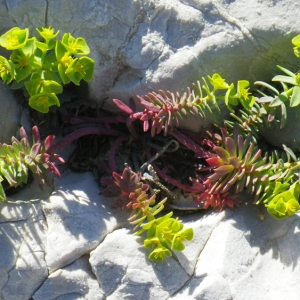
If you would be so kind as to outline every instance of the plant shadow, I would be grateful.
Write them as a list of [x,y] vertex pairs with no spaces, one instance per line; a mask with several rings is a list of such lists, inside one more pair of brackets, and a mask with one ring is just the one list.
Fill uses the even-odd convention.
[[243,231],[246,238],[251,248],[258,248],[261,255],[265,255],[271,251],[272,251],[272,258],[281,262],[285,267],[290,267],[294,270],[298,263],[300,256],[299,248],[300,246],[300,216],[297,214],[284,219],[278,220],[268,214],[267,209],[262,206],[253,205],[253,197],[246,195],[245,200],[234,212],[232,219],[235,221],[234,226]]

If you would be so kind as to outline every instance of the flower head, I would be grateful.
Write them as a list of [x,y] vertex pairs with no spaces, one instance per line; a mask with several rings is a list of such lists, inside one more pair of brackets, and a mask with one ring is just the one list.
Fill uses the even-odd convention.
[[208,78],[211,84],[213,85],[214,89],[215,90],[224,89],[228,89],[229,87],[229,85],[224,81],[226,80],[222,78],[219,74],[215,73],[212,77],[208,76]]
[[289,190],[281,193],[275,196],[267,205],[267,209],[270,214],[277,219],[281,219],[292,215],[296,213],[300,208],[299,202],[298,201],[300,194],[300,184],[298,183],[294,183],[290,188]]
[[55,31],[53,27],[49,26],[50,27],[42,27],[36,28],[37,32],[48,42],[50,40],[54,38],[59,34],[59,29],[55,34],[54,30]]
[[20,29],[19,27],[15,27],[4,33],[0,38],[0,45],[8,50],[13,50],[18,49],[24,47],[26,43],[28,38],[29,32],[28,28],[24,29]]
[[2,56],[0,56],[0,76],[4,83],[10,83],[12,80],[14,76],[14,69],[13,64],[9,63],[11,62],[7,60],[7,59]]
[[29,105],[36,110],[40,112],[45,113],[49,112],[49,107],[53,106],[54,105],[60,106],[60,103],[58,99],[54,93],[46,93],[44,94],[37,94],[29,98]]

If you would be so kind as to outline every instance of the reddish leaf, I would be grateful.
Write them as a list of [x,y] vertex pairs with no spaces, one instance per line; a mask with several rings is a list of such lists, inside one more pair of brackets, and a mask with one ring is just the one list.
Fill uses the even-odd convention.
[[224,163],[222,159],[218,157],[212,157],[207,159],[206,158],[206,162],[212,167],[215,167],[216,168],[220,166],[224,165]]
[[40,134],[37,126],[35,126],[32,128],[32,132],[33,138],[34,143],[40,143],[41,141]]
[[121,101],[117,99],[114,99],[112,100],[117,107],[124,112],[130,115],[134,113],[134,111],[128,106]]

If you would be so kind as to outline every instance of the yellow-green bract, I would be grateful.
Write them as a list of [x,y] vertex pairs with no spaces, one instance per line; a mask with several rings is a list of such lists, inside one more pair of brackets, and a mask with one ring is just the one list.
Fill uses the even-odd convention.
[[29,38],[29,28],[23,29],[15,27],[3,34],[0,38],[0,46],[13,51],[8,59],[0,55],[0,76],[5,83],[9,83],[13,82],[12,88],[24,88],[29,95],[29,105],[36,110],[43,113],[47,113],[50,107],[54,105],[61,106],[57,95],[63,92],[62,85],[72,82],[77,85],[80,85],[81,80],[88,82],[92,80],[94,72],[94,60],[86,56],[90,53],[90,49],[83,37],[74,38],[70,33],[65,33],[61,40],[53,40],[58,37],[59,31],[55,32],[54,28],[50,26],[48,27],[40,27],[36,29],[39,34],[45,41],[40,41],[35,37]]

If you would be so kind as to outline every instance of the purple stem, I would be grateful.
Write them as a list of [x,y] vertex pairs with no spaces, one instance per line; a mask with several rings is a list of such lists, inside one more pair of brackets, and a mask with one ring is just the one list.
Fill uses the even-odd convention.
[[56,143],[49,148],[48,153],[54,153],[61,148],[66,146],[75,140],[81,137],[82,136],[94,134],[98,135],[107,134],[105,135],[118,136],[123,135],[123,133],[119,131],[112,129],[103,128],[95,127],[86,127],[77,130],[67,135],[61,140]]
[[118,146],[124,141],[125,141],[129,140],[129,136],[119,136],[114,142],[109,152],[109,167],[111,171],[112,172],[116,172],[115,157],[115,153]]
[[96,118],[80,117],[76,118],[76,117],[71,119],[70,122],[72,124],[91,123],[95,124],[108,123],[125,123],[127,118],[123,116],[116,116],[114,117],[102,117]]
[[[184,184],[174,179],[167,175],[160,169],[158,167],[153,161],[151,164],[155,171],[162,179],[171,184],[185,191],[193,192],[197,192],[198,190],[197,188],[187,185]],[[148,160],[151,158],[150,152],[148,147],[147,147],[145,152]]]
[[197,144],[185,135],[176,129],[172,129],[174,130],[169,133],[174,136],[177,140],[195,153],[195,157],[200,158],[206,158],[211,157],[211,155],[209,151],[205,151],[202,147]]

